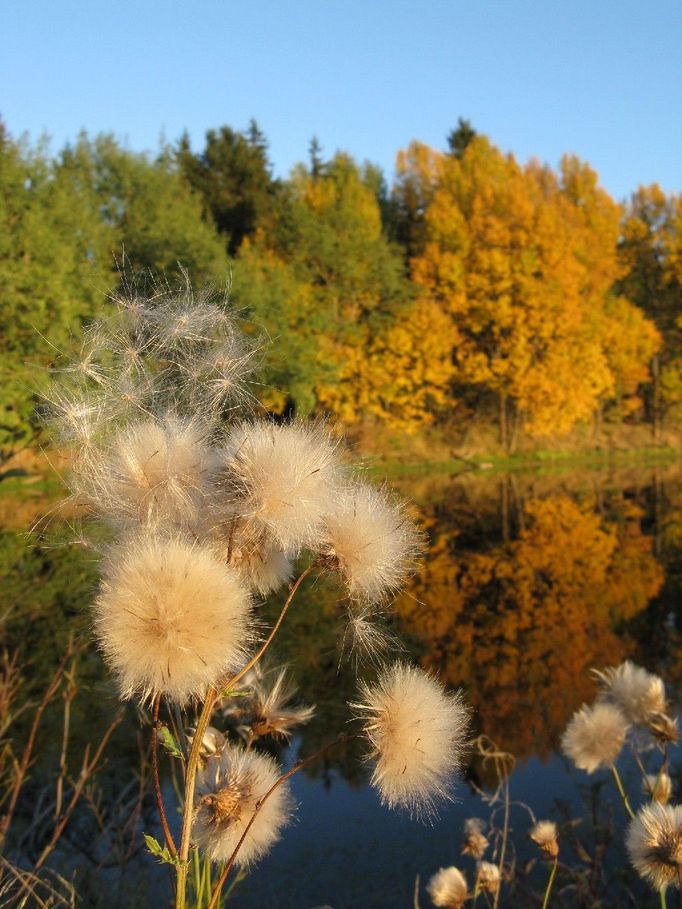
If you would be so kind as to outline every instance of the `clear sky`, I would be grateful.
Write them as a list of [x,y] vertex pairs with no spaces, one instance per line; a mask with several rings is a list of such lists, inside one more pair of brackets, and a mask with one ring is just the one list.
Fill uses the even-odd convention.
[[328,156],[339,148],[380,165],[391,179],[396,152],[415,137],[440,148],[460,115],[522,161],[533,155],[555,166],[563,152],[573,152],[593,164],[609,192],[622,199],[640,184],[657,181],[668,191],[682,191],[682,0],[316,0],[136,0],[5,0],[0,6],[0,114],[12,135],[50,133],[56,150],[84,128],[93,133],[110,130],[134,149],[157,149],[160,135],[174,141],[186,127],[197,149],[207,129],[225,124],[243,130],[253,116],[267,136],[275,174],[285,176],[295,162],[306,158],[309,141],[314,133]]

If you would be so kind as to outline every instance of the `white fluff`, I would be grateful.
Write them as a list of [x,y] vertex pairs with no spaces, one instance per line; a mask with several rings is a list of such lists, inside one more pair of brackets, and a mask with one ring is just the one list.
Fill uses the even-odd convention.
[[431,877],[426,888],[431,898],[433,905],[437,907],[445,907],[445,909],[460,909],[466,900],[468,891],[466,879],[463,873],[453,865],[447,868],[442,868]]
[[583,769],[589,774],[601,767],[609,767],[614,764],[624,744],[629,727],[626,718],[620,709],[612,704],[598,702],[592,707],[585,705],[573,715],[562,737],[562,750],[573,762],[578,769]]
[[146,699],[158,692],[181,704],[193,697],[202,697],[209,686],[218,683],[224,674],[236,671],[242,664],[247,646],[250,642],[249,619],[251,601],[236,572],[216,559],[212,552],[180,538],[158,539],[144,535],[112,550],[94,607],[96,633],[105,656],[117,676],[123,698],[138,694]]
[[[192,832],[192,839],[206,856],[216,862],[225,862],[230,859],[256,809],[258,802],[271,788],[282,774],[278,766],[269,756],[227,745],[221,753],[208,758],[204,767],[197,775],[195,810]],[[293,803],[286,783],[277,787],[262,804],[237,855],[236,865],[248,866],[260,859],[280,837],[281,829],[290,819]]]
[[630,823],[626,838],[626,845],[630,861],[640,876],[658,891],[670,885],[680,887],[679,881],[682,870],[682,806],[667,806],[659,804],[645,805]]
[[371,783],[380,793],[382,802],[391,808],[404,807],[413,815],[427,817],[434,814],[436,800],[450,798],[449,791],[453,775],[460,767],[465,749],[465,739],[469,723],[469,712],[459,692],[447,694],[436,680],[421,669],[397,663],[384,670],[376,684],[372,686],[362,685],[360,703],[352,705],[364,720],[366,734],[372,747],[370,758],[375,762]]

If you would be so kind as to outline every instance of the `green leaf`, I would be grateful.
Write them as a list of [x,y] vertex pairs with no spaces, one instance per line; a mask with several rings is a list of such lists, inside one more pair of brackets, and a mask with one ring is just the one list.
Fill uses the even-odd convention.
[[160,725],[159,728],[158,733],[161,744],[164,748],[171,756],[184,760],[184,756],[169,728],[164,725]]
[[146,846],[149,852],[158,859],[161,863],[165,863],[173,865],[178,865],[182,864],[177,856],[172,856],[167,846],[163,846],[152,836],[147,834],[143,834]]

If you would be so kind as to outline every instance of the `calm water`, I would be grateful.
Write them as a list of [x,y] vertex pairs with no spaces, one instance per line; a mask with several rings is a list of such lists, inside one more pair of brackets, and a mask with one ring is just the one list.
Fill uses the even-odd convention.
[[[529,805],[538,817],[589,816],[590,778],[569,768],[555,750],[572,711],[595,695],[589,668],[615,664],[628,657],[663,675],[674,700],[682,677],[680,586],[682,579],[682,478],[677,467],[655,469],[493,477],[480,473],[457,479],[440,476],[411,477],[396,484],[413,505],[429,535],[431,549],[421,572],[395,606],[392,623],[408,654],[466,693],[475,711],[475,728],[518,759],[511,781],[511,799]],[[463,821],[470,816],[488,817],[489,811],[476,789],[493,785],[491,770],[475,760],[457,789],[457,802],[443,810],[433,826],[424,826],[381,808],[354,753],[343,753],[293,779],[299,818],[261,866],[234,894],[234,909],[310,909],[317,907],[384,909],[412,906],[415,876],[425,880],[442,865],[455,863],[470,873],[473,863],[459,854]],[[2,539],[4,641],[31,661],[26,684],[38,689],[71,632],[87,638],[95,567],[84,553],[59,547],[38,550],[19,533],[38,503],[0,498],[5,527]],[[345,702],[353,697],[355,682],[352,664],[339,658],[338,591],[325,579],[307,588],[278,645],[277,662],[290,662],[304,700],[318,704],[317,717],[280,757],[286,764],[334,737],[347,721]],[[115,707],[110,684],[92,651],[80,669],[85,691],[74,708],[74,754]],[[127,726],[113,741],[103,787],[103,803],[138,767],[133,711]],[[528,812],[518,805],[511,810],[512,837],[520,865],[534,853],[526,844]],[[138,898],[121,904],[156,905],[140,896],[141,880],[153,881],[157,874],[143,856],[134,857],[127,872]],[[47,719],[40,771],[46,779],[58,751],[59,716]],[[658,905],[657,900],[639,895],[633,903],[620,895],[599,905]],[[65,862],[92,868],[96,863],[78,858],[78,835]],[[537,867],[529,881],[541,890],[545,871]],[[614,806],[614,828],[622,827],[620,807]],[[605,876],[618,874],[618,852]],[[153,805],[141,826],[153,824]],[[569,894],[562,905],[582,905]],[[522,905],[520,895],[502,905]],[[422,907],[431,904],[422,889]]]

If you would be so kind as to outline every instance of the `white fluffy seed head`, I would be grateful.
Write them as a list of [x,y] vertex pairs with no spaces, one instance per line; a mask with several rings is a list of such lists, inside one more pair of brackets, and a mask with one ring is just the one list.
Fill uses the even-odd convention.
[[540,849],[548,856],[553,858],[557,856],[559,852],[558,837],[557,828],[555,822],[542,820],[536,823],[529,832],[530,839],[537,844]]
[[374,762],[372,785],[379,790],[382,802],[391,808],[404,807],[414,816],[428,817],[435,813],[436,801],[451,798],[449,791],[453,775],[460,768],[465,750],[465,739],[469,724],[469,713],[460,692],[447,694],[436,680],[421,669],[396,663],[384,670],[375,686],[362,685],[361,701],[353,706],[364,721],[365,732],[371,745],[370,759]]
[[669,885],[680,886],[679,882],[682,871],[682,806],[670,806],[658,804],[652,804],[643,807],[630,823],[626,838],[626,846],[631,863],[640,876],[657,890],[661,890]]
[[118,677],[122,696],[148,698],[159,692],[181,704],[193,697],[202,697],[209,686],[217,683],[224,674],[236,671],[242,663],[251,637],[249,625],[250,597],[234,570],[217,560],[212,552],[180,537],[159,539],[144,534],[112,549],[94,608],[96,633],[106,659]]
[[[192,828],[192,839],[209,859],[216,862],[225,862],[229,860],[254,813],[259,802],[282,774],[278,766],[269,756],[228,745],[219,754],[209,757],[197,776],[195,810]],[[285,783],[276,788],[262,804],[237,855],[236,863],[241,866],[249,866],[265,855],[280,836],[281,830],[292,814],[293,804],[287,784]]]
[[442,868],[431,877],[426,888],[434,906],[449,909],[460,909],[466,901],[468,889],[466,879],[463,873],[453,865],[447,868]]
[[652,715],[665,713],[666,701],[664,684],[662,679],[629,661],[625,661],[617,667],[609,667],[595,674],[602,687],[600,699],[609,701],[617,705],[632,724],[646,725]]
[[287,556],[295,556],[304,547],[316,548],[320,538],[323,515],[329,512],[338,486],[341,470],[334,442],[323,427],[296,423],[279,425],[263,421],[251,424],[241,424],[232,428],[221,456],[220,485],[227,504],[239,515],[244,533],[257,539],[266,536]]
[[210,476],[214,456],[207,441],[207,430],[198,422],[168,413],[159,419],[149,418],[128,425],[116,433],[108,450],[102,451],[90,471],[84,471],[82,491],[94,510],[114,519],[146,525],[165,525],[190,526],[196,522]]
[[320,553],[331,565],[339,570],[352,598],[373,602],[378,601],[398,590],[415,567],[421,548],[420,534],[401,506],[391,501],[385,491],[360,483],[356,483],[340,491],[325,521],[326,532]]
[[614,764],[623,746],[629,728],[627,720],[621,710],[613,704],[597,702],[593,707],[585,705],[576,712],[570,721],[562,737],[562,750],[572,760],[576,767],[591,773],[601,767],[609,767]]

